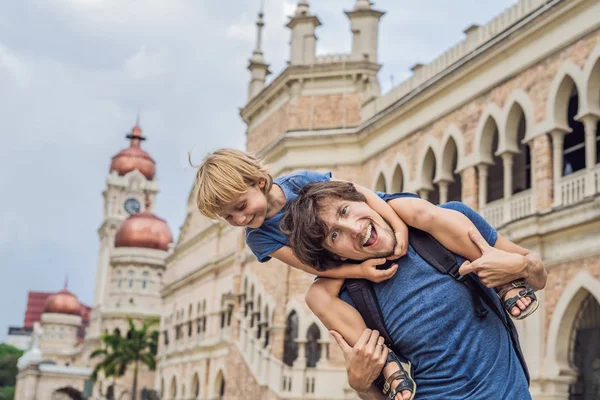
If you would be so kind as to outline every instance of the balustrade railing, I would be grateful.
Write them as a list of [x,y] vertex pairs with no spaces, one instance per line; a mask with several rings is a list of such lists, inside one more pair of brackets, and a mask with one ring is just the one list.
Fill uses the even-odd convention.
[[560,204],[564,206],[570,205],[581,201],[585,197],[586,191],[586,183],[588,175],[588,170],[582,170],[562,178],[560,182]]
[[481,214],[487,222],[491,225],[496,228],[503,224],[504,220],[504,207],[505,209],[504,199],[500,199],[487,204],[481,209]]

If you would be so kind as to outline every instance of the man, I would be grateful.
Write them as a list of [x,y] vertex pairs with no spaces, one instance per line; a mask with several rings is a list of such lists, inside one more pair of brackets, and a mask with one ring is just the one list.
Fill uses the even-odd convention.
[[[388,332],[397,348],[414,364],[418,399],[530,399],[526,374],[519,360],[508,330],[498,316],[490,310],[485,318],[478,317],[473,309],[473,299],[468,288],[451,277],[440,273],[430,265],[410,247],[406,256],[397,260],[398,272],[389,280],[373,285]],[[349,182],[325,182],[305,185],[281,222],[290,233],[291,245],[297,257],[313,266],[320,262],[334,266],[347,259],[360,261],[375,257],[383,257],[392,253],[395,243],[394,233],[382,217],[367,206]],[[462,203],[452,202],[441,206],[460,212],[474,224],[478,232],[471,232],[471,238],[483,255],[472,263],[466,262],[461,267],[461,274],[475,272],[486,286],[493,287],[522,278],[535,290],[543,289],[546,281],[546,272],[539,257],[502,237],[477,213]],[[385,399],[372,384],[380,369],[381,351],[375,352],[373,348],[378,341],[376,332],[366,331],[353,350],[338,335],[334,335],[344,351],[349,372],[349,382],[363,399]],[[397,211],[399,195],[387,195],[386,201]],[[488,291],[498,309],[504,310],[492,289],[483,289]],[[339,297],[353,305],[348,293],[343,291]],[[375,235],[376,239],[368,241],[369,246],[365,246],[366,235]]]

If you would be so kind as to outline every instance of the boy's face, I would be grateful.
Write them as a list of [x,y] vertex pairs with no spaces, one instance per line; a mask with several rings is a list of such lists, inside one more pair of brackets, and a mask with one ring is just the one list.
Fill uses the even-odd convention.
[[243,194],[234,202],[225,205],[219,210],[219,215],[231,225],[237,227],[241,226],[245,227],[256,228],[260,227],[263,223],[265,219],[267,211],[267,199],[263,191],[265,183],[262,179],[258,184],[250,187],[247,192]]

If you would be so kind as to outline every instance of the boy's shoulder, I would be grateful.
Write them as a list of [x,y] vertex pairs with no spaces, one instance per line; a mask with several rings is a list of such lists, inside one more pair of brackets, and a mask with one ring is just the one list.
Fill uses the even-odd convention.
[[312,182],[326,182],[330,180],[332,175],[331,172],[327,172],[323,173],[314,171],[306,170],[299,170],[279,177],[274,179],[274,183],[275,183],[281,187],[286,186],[295,191],[300,189],[305,185]]

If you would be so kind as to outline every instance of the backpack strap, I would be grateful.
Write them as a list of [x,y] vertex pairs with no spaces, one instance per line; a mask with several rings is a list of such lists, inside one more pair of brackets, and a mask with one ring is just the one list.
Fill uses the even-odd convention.
[[457,281],[463,283],[469,290],[473,299],[475,310],[478,316],[482,318],[486,316],[488,312],[483,303],[485,302],[490,310],[495,313],[509,333],[513,346],[526,375],[528,384],[530,380],[529,372],[520,345],[516,328],[510,319],[506,318],[504,311],[498,309],[497,305],[489,294],[480,284],[473,274],[464,275],[460,275],[458,271],[460,267],[454,254],[444,247],[432,236],[426,232],[419,230],[415,228],[409,227],[409,242],[420,256],[440,272],[449,275]]
[[348,290],[349,294],[357,309],[365,321],[366,326],[370,329],[377,330],[384,339],[386,346],[393,347],[394,343],[387,331],[383,318],[382,313],[373,288],[369,281],[362,279],[345,279],[344,286]]
[[415,228],[409,227],[409,241],[417,253],[427,262],[443,274],[450,275],[452,278],[468,287],[472,297],[476,314],[481,318],[485,317],[489,313],[484,306],[480,297],[477,292],[476,284],[469,275],[464,276],[459,274],[459,265],[454,254],[444,247],[434,238],[428,233]]

